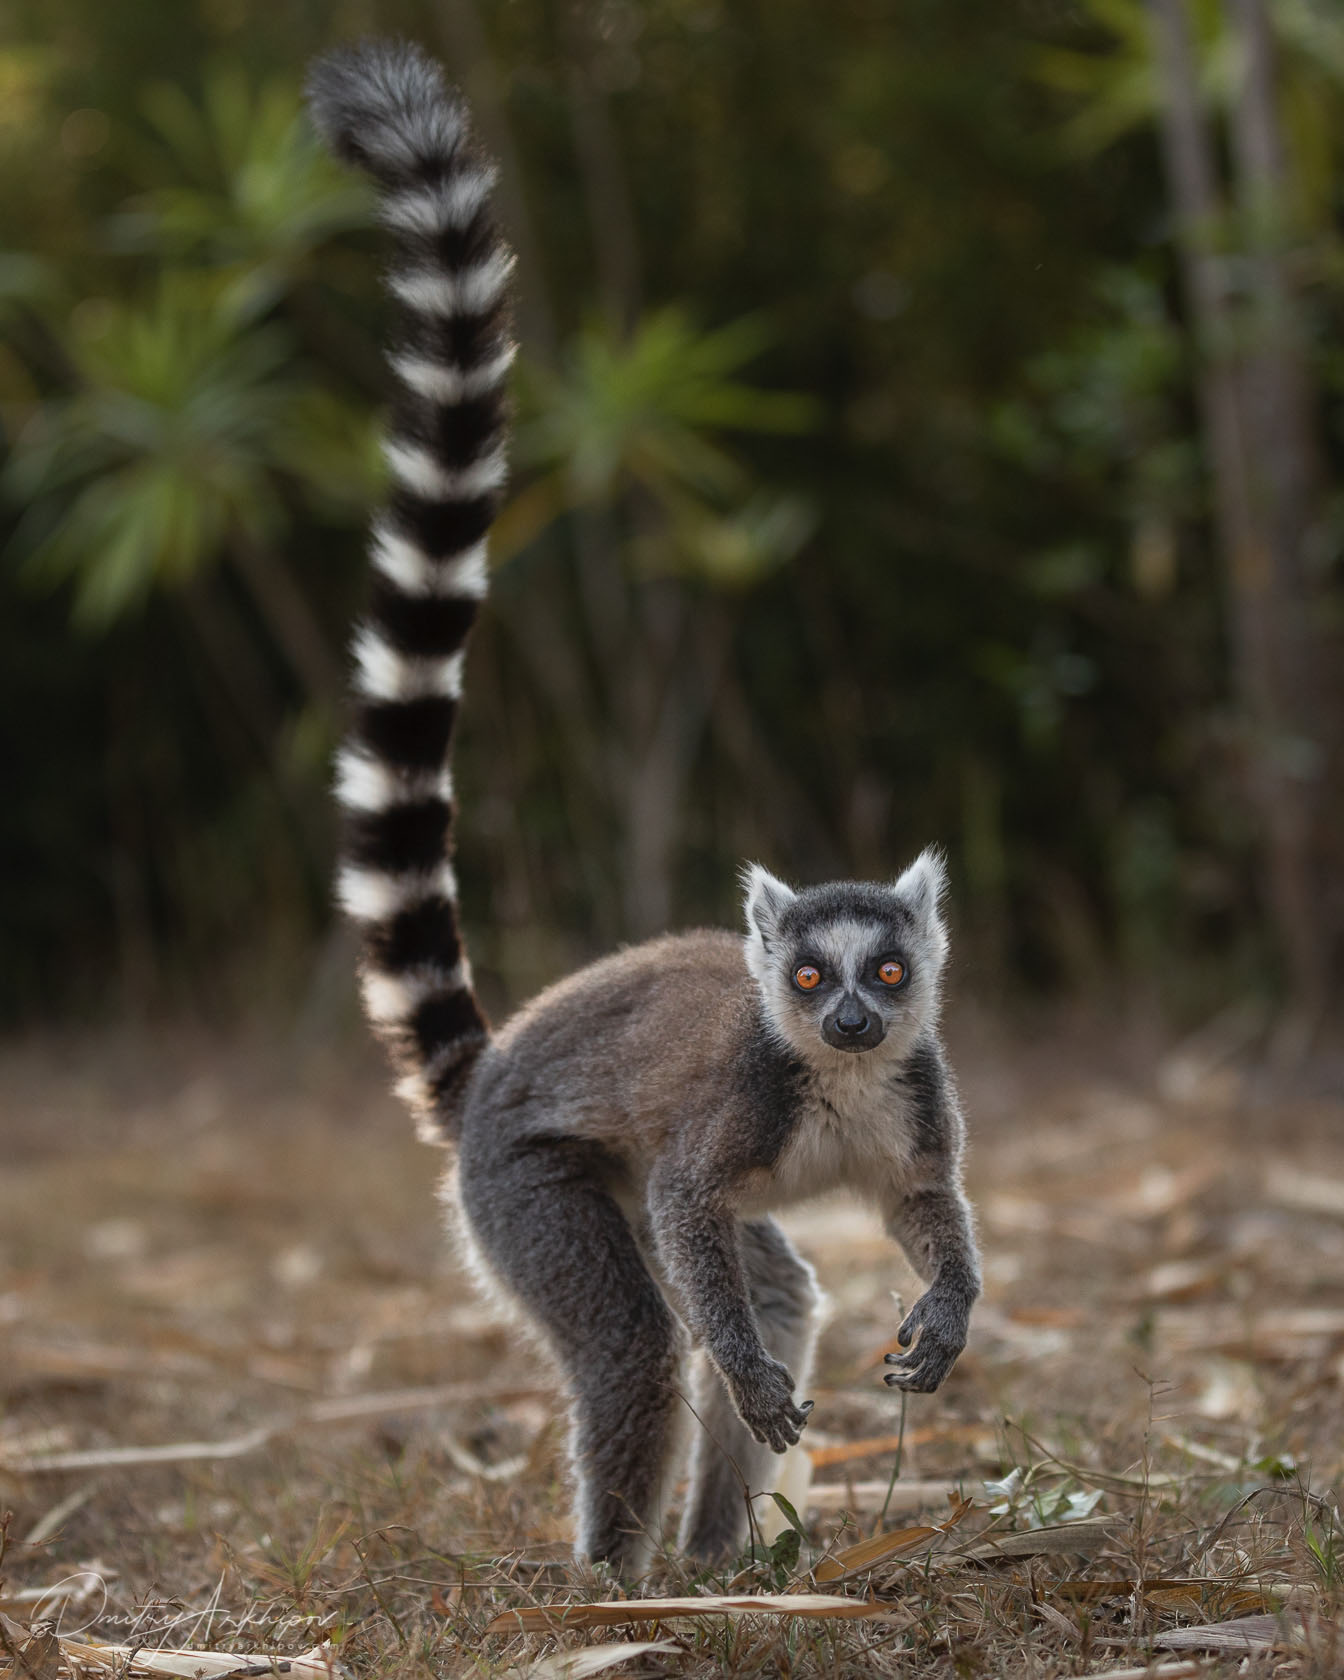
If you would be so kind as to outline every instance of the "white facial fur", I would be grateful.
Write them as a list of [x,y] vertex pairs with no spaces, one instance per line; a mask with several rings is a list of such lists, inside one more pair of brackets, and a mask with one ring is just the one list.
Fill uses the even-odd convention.
[[[761,992],[768,1019],[776,1034],[812,1066],[849,1082],[868,1079],[877,1069],[907,1055],[922,1031],[936,1019],[948,941],[938,905],[946,887],[946,869],[937,851],[925,850],[890,886],[842,883],[798,893],[756,863],[744,870],[744,904],[747,928],[745,958]],[[837,989],[857,992],[887,1028],[881,1045],[856,1054],[831,1048],[820,1035],[821,1000],[799,992],[793,981],[794,965],[803,959],[818,963],[831,982],[826,995],[833,1000]],[[910,969],[908,982],[888,995],[870,973],[875,959],[888,953],[894,923],[900,927],[899,954]]]

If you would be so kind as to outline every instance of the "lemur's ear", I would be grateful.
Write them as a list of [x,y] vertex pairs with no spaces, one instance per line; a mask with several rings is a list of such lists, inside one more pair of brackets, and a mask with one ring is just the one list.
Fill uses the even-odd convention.
[[780,917],[797,896],[794,891],[759,864],[750,864],[743,867],[742,878],[744,897],[744,909],[748,933],[767,945],[777,929]]
[[932,925],[939,921],[939,908],[948,884],[946,863],[940,850],[933,846],[924,850],[895,882],[893,890],[921,923]]

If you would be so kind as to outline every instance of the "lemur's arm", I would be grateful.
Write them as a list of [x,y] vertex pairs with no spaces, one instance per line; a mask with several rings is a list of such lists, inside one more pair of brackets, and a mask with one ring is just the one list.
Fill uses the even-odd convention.
[[966,1344],[971,1308],[981,1289],[981,1269],[971,1209],[960,1180],[964,1129],[954,1087],[938,1047],[917,1050],[907,1074],[917,1146],[916,1155],[883,1206],[888,1230],[928,1287],[899,1328],[898,1340],[904,1349],[919,1332],[919,1340],[909,1354],[887,1354],[887,1363],[896,1367],[884,1378],[889,1385],[917,1392],[930,1392],[939,1387]]
[[722,1184],[713,1183],[710,1175],[685,1159],[662,1162],[649,1182],[648,1203],[654,1245],[678,1305],[696,1342],[705,1348],[724,1379],[741,1418],[757,1439],[779,1453],[797,1442],[813,1403],[793,1404],[793,1374],[768,1353],[762,1341],[743,1266],[735,1212]]

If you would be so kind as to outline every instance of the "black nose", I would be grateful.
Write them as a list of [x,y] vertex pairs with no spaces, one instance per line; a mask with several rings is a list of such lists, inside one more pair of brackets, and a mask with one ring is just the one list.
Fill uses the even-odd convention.
[[840,1033],[851,1036],[859,1036],[868,1032],[870,1024],[867,1014],[842,1012],[837,1014],[835,1021],[836,1028]]

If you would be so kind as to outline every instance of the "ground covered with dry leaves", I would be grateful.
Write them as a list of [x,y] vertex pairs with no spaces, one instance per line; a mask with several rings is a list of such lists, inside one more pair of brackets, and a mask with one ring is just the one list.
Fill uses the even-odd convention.
[[364,1051],[222,1043],[181,1032],[14,1045],[0,1053],[0,1360],[0,1677],[45,1680],[76,1674],[498,1675],[1231,1675],[1323,1677],[1344,1673],[1340,1610],[1344,1533],[1336,1502],[1344,1442],[1344,1076],[1324,1059],[1290,1083],[1252,1068],[1233,1022],[1174,1048],[1061,1024],[1014,1041],[969,1018],[953,1032],[975,1138],[970,1184],[980,1212],[988,1279],[969,1348],[941,1394],[902,1402],[879,1377],[913,1279],[868,1214],[845,1203],[800,1209],[788,1220],[832,1295],[806,1446],[787,1467],[790,1509],[762,1500],[755,1556],[711,1579],[668,1557],[650,1589],[675,1603],[621,1602],[618,1588],[570,1565],[555,1368],[474,1300],[440,1238],[433,1190],[439,1157],[418,1145]]

